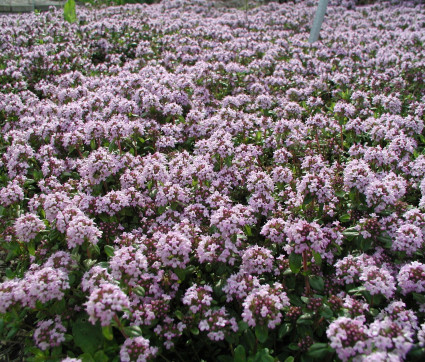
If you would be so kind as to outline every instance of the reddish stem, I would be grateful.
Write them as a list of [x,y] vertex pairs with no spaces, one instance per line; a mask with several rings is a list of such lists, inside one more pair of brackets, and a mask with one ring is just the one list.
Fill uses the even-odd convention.
[[307,273],[308,269],[307,260],[307,254],[305,250],[304,250],[302,255],[303,259],[303,268],[306,275],[305,276],[305,282],[306,292],[309,296],[311,293],[311,291],[308,277]]
[[114,321],[116,322],[118,328],[125,338],[128,338],[128,336],[124,331],[124,329],[119,319],[115,313],[114,317]]

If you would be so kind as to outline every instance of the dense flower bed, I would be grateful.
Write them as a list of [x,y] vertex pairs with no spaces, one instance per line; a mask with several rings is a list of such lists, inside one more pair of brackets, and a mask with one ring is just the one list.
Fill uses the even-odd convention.
[[133,5],[92,10],[79,7],[77,23],[65,23],[61,12],[0,16],[0,244],[6,265],[0,289],[0,332],[4,350],[22,342],[26,361],[117,361],[171,360],[192,361],[354,360],[383,361],[423,358],[425,339],[425,138],[423,134],[425,105],[425,12],[424,5],[384,3],[351,9],[330,5],[321,35],[323,41],[310,45],[307,41],[316,3],[310,2],[271,4],[249,10],[217,9],[201,1],[166,1],[156,5]]

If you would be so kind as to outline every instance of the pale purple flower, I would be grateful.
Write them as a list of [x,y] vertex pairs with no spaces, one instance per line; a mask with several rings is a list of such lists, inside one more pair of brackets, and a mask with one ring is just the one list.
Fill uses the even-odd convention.
[[345,317],[339,317],[329,325],[326,334],[330,342],[330,346],[335,349],[338,356],[344,362],[355,356],[370,352],[370,344],[367,326],[364,325],[364,320],[360,318],[357,319],[353,319]]
[[392,298],[396,290],[395,281],[392,275],[386,269],[376,267],[378,266],[365,266],[359,278],[368,292],[372,295],[381,294],[388,299]]
[[82,245],[85,241],[92,245],[96,245],[99,239],[102,235],[102,232],[98,229],[93,220],[84,215],[81,214],[74,217],[69,223],[68,227],[66,231],[66,236],[68,247],[71,249],[79,245]]
[[381,180],[377,179],[373,181],[366,187],[365,192],[367,205],[370,207],[374,207],[374,211],[377,213],[384,211],[388,206],[394,206],[396,202],[400,200],[404,196],[406,192],[406,180],[402,177],[394,174],[392,172],[387,175]]
[[143,274],[147,270],[148,266],[147,258],[143,253],[143,249],[138,249],[132,246],[127,247],[122,247],[115,251],[114,256],[110,259],[109,263],[111,271],[111,274],[113,278],[122,282],[129,286],[133,287],[137,286]]
[[216,226],[223,236],[228,237],[235,234],[240,233],[245,225],[250,225],[255,223],[255,219],[252,213],[252,209],[248,207],[241,205],[236,205],[230,208],[223,206],[219,207],[216,211],[212,213],[210,221],[212,226]]
[[95,185],[101,182],[106,180],[109,176],[113,175],[119,171],[122,166],[121,165],[116,155],[112,154],[105,149],[100,148],[90,153],[88,158],[81,162],[79,169],[80,175],[84,178],[88,180],[91,185]]
[[0,284],[0,313],[3,314],[7,312],[9,308],[18,304],[21,303],[23,297],[25,292],[22,287],[22,281],[17,279],[13,279],[11,280],[7,280]]
[[154,358],[158,352],[158,348],[150,346],[149,340],[141,336],[137,337],[127,338],[121,347],[120,352],[120,360],[123,362],[128,362],[132,361],[141,362],[145,362],[154,359]]
[[18,202],[23,200],[24,198],[24,192],[19,182],[15,179],[7,184],[7,186],[5,187],[0,188],[0,203],[3,207],[7,207]]
[[28,213],[23,215],[16,219],[14,227],[16,235],[18,239],[27,243],[34,239],[40,231],[47,229],[44,223],[36,214]]
[[66,329],[63,324],[59,316],[56,316],[56,318],[38,322],[37,327],[34,332],[33,337],[36,345],[42,350],[46,350],[50,348],[57,347],[61,345],[61,343],[65,341],[65,335]]
[[334,197],[334,192],[331,184],[329,175],[323,172],[321,173],[308,173],[301,178],[301,179],[297,181],[297,193],[300,199],[302,199],[308,195],[312,196],[316,199],[318,203],[323,203],[330,202]]
[[389,317],[386,317],[380,320],[375,320],[369,327],[369,333],[370,341],[373,345],[373,347],[381,351],[389,351],[399,356],[404,359],[404,358],[413,345],[413,331],[410,327],[402,328]]
[[212,295],[212,291],[213,291],[211,287],[207,285],[199,286],[195,284],[186,290],[186,291],[182,299],[183,304],[188,306],[191,313],[195,314],[199,312],[202,314],[210,307],[213,300]]
[[272,271],[273,267],[273,263],[274,259],[272,253],[269,249],[264,248],[257,245],[253,245],[255,246],[248,247],[242,255],[242,260],[241,271],[250,274],[255,274],[260,275],[264,273],[268,273]]
[[234,258],[232,251],[232,249],[227,247],[230,244],[225,239],[217,235],[213,236],[206,235],[202,235],[197,248],[196,251],[199,262],[203,263],[210,262],[231,262]]
[[189,258],[192,251],[192,243],[186,236],[181,233],[177,231],[171,231],[166,234],[159,234],[158,240],[156,254],[162,261],[163,265],[172,267],[173,268],[184,268],[189,262],[190,258]]
[[360,193],[364,193],[368,185],[373,181],[375,177],[369,166],[366,161],[355,159],[347,163],[344,170],[344,185],[347,191],[353,188],[357,189]]
[[129,300],[126,294],[116,285],[109,283],[102,283],[99,287],[94,289],[91,293],[88,302],[85,303],[87,313],[89,316],[89,321],[94,325],[99,319],[101,326],[109,326],[117,312],[121,312],[125,308],[129,308]]
[[419,344],[422,348],[423,347],[425,346],[425,323],[423,323],[422,325],[421,323],[420,329],[417,336],[418,338]]
[[177,338],[181,336],[186,327],[186,323],[180,322],[176,323],[173,319],[168,316],[164,318],[163,323],[157,325],[154,329],[155,334],[166,341],[163,342],[165,348],[169,350],[174,347],[175,341]]
[[289,306],[289,299],[283,289],[282,284],[275,282],[273,286],[267,285],[262,285],[250,292],[245,299],[243,305],[242,319],[252,327],[254,327],[259,324],[268,326],[268,328],[273,329],[282,321],[282,315],[281,311],[284,307]]
[[62,269],[55,269],[51,267],[44,267],[44,268],[28,271],[25,275],[22,285],[24,292],[22,303],[31,308],[35,308],[36,302],[46,303],[52,300],[63,300],[65,290],[70,289],[68,274]]
[[336,274],[337,278],[347,284],[358,282],[361,275],[365,267],[375,265],[373,258],[365,254],[361,254],[363,255],[357,256],[349,255],[339,260],[335,264]]
[[311,249],[319,253],[323,253],[329,243],[329,242],[322,230],[320,225],[316,222],[309,222],[302,219],[287,222],[284,229],[287,245],[283,246],[288,255],[294,252],[301,255],[303,252]]
[[282,244],[284,242],[285,238],[285,233],[286,221],[281,218],[274,218],[268,220],[261,230],[260,234],[265,236],[268,239],[274,243]]
[[112,276],[108,271],[108,270],[100,266],[96,265],[91,268],[91,269],[84,273],[81,282],[81,288],[84,292],[88,292],[91,294],[95,289],[100,287],[101,284],[108,283],[113,284],[114,280]]
[[226,292],[226,297],[227,303],[235,299],[241,302],[249,294],[255,289],[260,288],[260,280],[255,276],[253,276],[240,270],[237,274],[233,274],[227,279],[226,284],[222,289],[225,294]]
[[44,264],[44,267],[51,267],[55,269],[63,269],[63,270],[68,272],[77,267],[77,263],[76,261],[71,254],[65,251],[57,251],[50,256]]
[[420,228],[412,224],[404,224],[397,229],[395,239],[392,245],[392,249],[396,251],[403,251],[409,256],[413,255],[417,251],[423,246],[424,242],[424,236]]
[[230,318],[224,307],[218,309],[211,309],[207,310],[203,317],[199,322],[198,327],[200,331],[206,331],[209,339],[213,341],[219,341],[223,340],[228,335],[238,332],[238,325],[235,318]]
[[397,277],[398,284],[401,289],[403,294],[407,295],[406,294],[411,292],[422,293],[425,291],[425,265],[417,261],[412,261],[412,262],[403,266],[400,270]]
[[54,222],[59,212],[63,211],[69,206],[71,206],[71,200],[67,193],[60,191],[55,192],[45,196],[43,204],[44,210],[45,210],[46,218],[50,223]]

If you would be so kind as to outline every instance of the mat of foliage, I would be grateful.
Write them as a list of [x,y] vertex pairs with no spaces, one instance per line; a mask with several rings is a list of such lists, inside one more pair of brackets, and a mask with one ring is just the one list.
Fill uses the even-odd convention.
[[425,109],[425,5],[385,3],[353,8],[330,4],[319,42],[311,45],[306,40],[316,7],[314,2],[271,4],[246,11],[216,8],[203,1],[165,1],[160,4],[89,9],[77,6],[77,21],[69,24],[60,12],[0,16],[0,216],[0,246],[4,259],[0,297],[0,330],[3,354],[21,347],[26,361],[261,361],[397,361],[423,358],[425,339],[425,138],[423,133]]

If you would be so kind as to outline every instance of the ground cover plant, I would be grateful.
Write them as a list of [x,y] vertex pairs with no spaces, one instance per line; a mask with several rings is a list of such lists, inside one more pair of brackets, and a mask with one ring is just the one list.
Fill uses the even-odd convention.
[[203,1],[166,1],[152,5],[141,4],[97,9],[77,8],[77,21],[65,22],[62,10],[36,14],[6,15],[0,16],[0,244],[3,262],[0,289],[0,327],[2,358],[36,361],[311,361],[316,360],[395,361],[423,359],[425,339],[425,138],[423,134],[425,101],[425,6],[409,2],[397,5],[387,2],[358,7],[330,4],[319,42],[310,45],[307,41],[316,3],[309,2],[270,4],[245,11],[214,7]]

